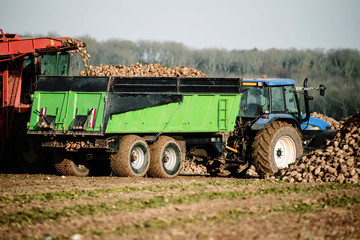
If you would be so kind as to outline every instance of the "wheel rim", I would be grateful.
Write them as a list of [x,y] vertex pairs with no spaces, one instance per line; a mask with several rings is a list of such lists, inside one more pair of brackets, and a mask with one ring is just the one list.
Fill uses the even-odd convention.
[[292,138],[288,136],[282,136],[276,143],[274,151],[274,156],[275,162],[278,168],[281,168],[286,167],[290,164],[295,162],[296,154],[296,147],[294,142]]
[[142,148],[138,147],[136,147],[132,149],[130,159],[132,167],[133,168],[138,170],[139,169],[144,165],[145,161],[145,154]]
[[168,170],[173,170],[175,168],[177,161],[177,156],[175,150],[171,148],[167,148],[164,152],[163,157],[163,163],[164,167]]

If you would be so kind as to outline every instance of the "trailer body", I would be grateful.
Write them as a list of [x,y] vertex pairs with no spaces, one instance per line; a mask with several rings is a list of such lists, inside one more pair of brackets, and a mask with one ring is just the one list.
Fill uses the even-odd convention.
[[[146,89],[133,91],[105,91],[113,88],[114,82],[122,82],[132,80],[124,78],[96,77],[92,78],[84,77],[62,77],[40,76],[38,89],[34,94],[32,113],[28,126],[30,134],[41,134],[45,133],[59,135],[93,135],[130,134],[185,133],[206,133],[229,132],[233,131],[241,97],[239,89],[240,79],[233,80],[234,90],[224,93],[210,93],[203,90],[199,91],[194,90],[195,93],[179,93],[175,91],[176,81],[187,81],[191,84],[196,79],[146,78],[141,79],[144,83],[153,81],[174,83],[174,91],[160,92],[150,92]],[[43,129],[39,128],[39,121],[43,118],[42,114],[51,121],[50,125]],[[211,83],[212,79],[202,79]],[[64,86],[64,82],[68,82],[68,86]],[[223,80],[219,79],[215,80],[219,82]],[[80,120],[83,124],[77,124]],[[150,83],[146,84],[155,85]]]

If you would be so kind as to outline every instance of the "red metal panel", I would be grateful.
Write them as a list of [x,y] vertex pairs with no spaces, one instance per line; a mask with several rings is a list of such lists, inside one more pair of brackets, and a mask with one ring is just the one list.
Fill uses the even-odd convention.
[[9,77],[11,76],[13,79],[12,83],[13,83],[12,89],[11,92],[10,101],[9,105],[12,106],[17,109],[20,105],[21,90],[22,82],[22,75],[25,57],[18,57],[14,62],[13,61],[14,65],[12,69],[10,69],[10,73]]
[[63,47],[61,39],[47,38],[39,38],[37,39],[28,39],[16,40],[12,40],[1,42],[0,43],[0,56],[3,55],[21,54],[34,52],[35,50],[51,48],[59,48]]
[[20,106],[21,95],[22,73],[23,66],[24,62],[24,57],[20,57],[12,61],[8,62],[8,64],[4,63],[0,66],[0,70],[2,71],[2,86],[1,92],[2,96],[1,107],[0,112],[1,110],[1,122],[0,128],[1,138],[5,139],[9,137],[13,118],[14,117],[14,113]]
[[4,107],[7,106],[8,102],[8,67],[7,65],[3,71],[2,76],[3,74],[2,89],[2,105],[0,106]]
[[9,133],[7,127],[9,121],[8,102],[8,91],[9,93],[8,86],[8,67],[7,65],[3,71],[2,82],[2,98],[1,109],[2,121],[0,127],[1,137],[4,141],[6,139]]

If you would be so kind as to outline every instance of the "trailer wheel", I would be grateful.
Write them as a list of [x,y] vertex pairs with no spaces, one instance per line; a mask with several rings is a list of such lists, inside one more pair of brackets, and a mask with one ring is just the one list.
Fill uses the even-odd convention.
[[258,132],[255,138],[253,145],[254,150],[252,156],[254,165],[257,171],[260,175],[271,174],[277,173],[279,169],[288,167],[288,165],[294,163],[298,157],[299,159],[303,153],[302,141],[299,132],[293,127],[289,124],[284,122],[276,121],[264,129]]
[[149,173],[152,177],[167,178],[174,178],[179,174],[182,162],[182,152],[180,147],[176,140],[170,137],[165,136],[161,136],[154,144],[150,145],[151,157],[150,165],[149,169]]
[[72,154],[64,153],[56,153],[54,157],[54,165],[57,171],[61,174],[67,176],[74,176],[85,177],[89,175],[89,168],[82,164],[74,163],[76,162],[72,159],[75,157],[70,155]]
[[117,176],[126,177],[141,177],[145,175],[149,167],[150,158],[150,154],[148,146],[145,140],[139,136],[133,135],[125,135],[120,141],[119,152],[111,155],[110,158],[110,165],[112,170]]

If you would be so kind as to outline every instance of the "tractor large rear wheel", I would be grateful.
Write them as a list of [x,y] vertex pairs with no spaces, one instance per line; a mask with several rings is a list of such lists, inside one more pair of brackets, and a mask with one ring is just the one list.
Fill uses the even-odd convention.
[[290,124],[283,122],[277,121],[274,122],[264,129],[258,132],[254,140],[253,147],[254,150],[252,155],[253,159],[253,163],[258,173],[263,176],[266,174],[272,174],[277,173],[279,169],[288,167],[288,165],[294,163],[296,159],[300,158],[303,153],[302,141],[299,132]]

